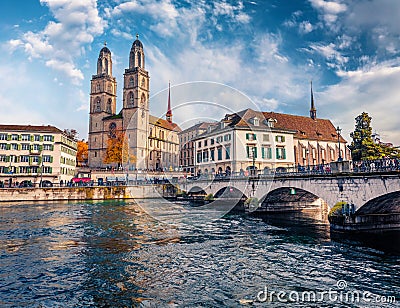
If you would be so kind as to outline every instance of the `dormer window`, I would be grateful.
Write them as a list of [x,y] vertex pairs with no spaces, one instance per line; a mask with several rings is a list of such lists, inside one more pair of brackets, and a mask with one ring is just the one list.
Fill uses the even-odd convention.
[[266,120],[266,125],[271,128],[275,128],[274,127],[277,122],[277,120],[273,118],[270,118]]
[[250,119],[251,124],[253,124],[255,126],[259,126],[259,119],[256,117]]

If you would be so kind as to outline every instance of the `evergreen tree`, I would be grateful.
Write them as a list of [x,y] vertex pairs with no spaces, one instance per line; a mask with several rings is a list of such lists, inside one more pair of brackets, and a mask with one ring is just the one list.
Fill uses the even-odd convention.
[[399,149],[391,147],[386,145],[380,144],[375,143],[372,137],[371,117],[365,112],[355,118],[356,122],[355,129],[350,135],[353,140],[349,147],[352,153],[352,161],[367,160],[373,160],[377,159],[386,158],[400,157],[399,153]]

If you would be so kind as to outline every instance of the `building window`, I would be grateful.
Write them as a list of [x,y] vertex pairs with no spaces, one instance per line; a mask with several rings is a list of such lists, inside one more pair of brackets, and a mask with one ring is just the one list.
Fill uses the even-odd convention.
[[128,103],[129,101],[128,105],[129,107],[133,107],[134,105],[134,95],[131,91],[129,94]]
[[252,133],[246,133],[246,140],[253,141],[257,140],[256,139],[256,134]]
[[52,151],[53,149],[53,145],[49,144],[43,144],[43,150]]
[[101,102],[99,98],[96,102],[95,111],[96,112],[100,112],[101,110]]
[[112,103],[110,98],[107,103],[107,105],[106,112],[111,113],[112,112],[111,107],[111,105]]
[[23,151],[24,150],[30,150],[30,145],[25,143],[21,145]]
[[230,141],[231,139],[231,135],[229,134],[225,135],[224,136],[224,141]]
[[7,150],[7,148],[8,148],[6,143],[1,143],[0,145],[0,149],[3,150]]
[[217,152],[218,160],[222,160],[222,147],[219,147],[217,150]]
[[206,140],[204,140],[204,147],[206,147],[208,143],[208,141]]
[[247,147],[246,145],[247,158],[257,158],[257,147],[255,146],[248,145]]
[[134,78],[132,77],[130,77],[129,82],[129,87],[132,88],[134,87]]
[[44,141],[53,141],[53,136],[49,135],[44,135],[43,138]]
[[23,162],[29,162],[29,156],[27,155],[23,155],[21,156],[20,157],[20,161]]
[[43,158],[43,162],[46,162],[51,163],[52,161],[52,157],[49,155],[44,155]]
[[261,149],[262,151],[262,158],[265,159],[272,159],[272,148],[268,146],[268,147],[263,146]]
[[226,159],[230,159],[230,148],[228,145],[225,149],[225,157]]
[[201,148],[201,141],[198,142],[198,147]]
[[198,152],[197,155],[197,163],[201,163],[202,161],[202,156],[201,152]]
[[8,161],[8,157],[5,155],[0,155],[0,162],[7,162]]
[[15,143],[11,144],[12,151],[13,150],[18,150],[19,149],[18,144]]
[[213,145],[214,145],[214,138],[210,139],[210,144]]
[[284,136],[279,135],[275,137],[276,142],[281,142],[279,143],[285,142],[285,136]]
[[267,134],[263,134],[263,141],[265,142],[269,142],[270,138],[269,140],[269,135]]
[[22,134],[21,140],[24,141],[30,141],[30,135],[28,134]]
[[0,134],[0,140],[7,140],[7,134]]
[[215,160],[215,150],[213,149],[211,150],[210,151],[210,160],[213,161]]
[[14,141],[19,139],[17,134],[12,134],[11,136],[11,140],[13,140]]
[[276,158],[279,159],[286,159],[286,152],[285,148],[279,147],[277,147],[276,150]]
[[40,135],[34,135],[34,141],[40,141]]

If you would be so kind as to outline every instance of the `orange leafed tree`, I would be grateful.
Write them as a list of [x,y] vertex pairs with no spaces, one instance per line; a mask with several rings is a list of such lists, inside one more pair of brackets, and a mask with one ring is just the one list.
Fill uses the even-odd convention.
[[122,163],[132,163],[136,161],[135,156],[130,152],[128,141],[125,137],[124,133],[118,131],[114,138],[109,138],[107,141],[107,149],[104,157],[103,162],[107,164],[115,164],[118,166],[122,165]]
[[77,166],[83,166],[87,164],[88,158],[88,143],[83,140],[77,142],[77,152],[76,156]]

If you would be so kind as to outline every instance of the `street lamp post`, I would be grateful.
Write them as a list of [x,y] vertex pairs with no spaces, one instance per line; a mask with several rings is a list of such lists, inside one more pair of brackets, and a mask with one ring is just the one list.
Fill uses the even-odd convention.
[[341,153],[340,142],[340,138],[341,130],[342,130],[338,125],[336,129],[336,130],[338,138],[338,147],[339,151],[338,160],[340,163],[342,160]]

